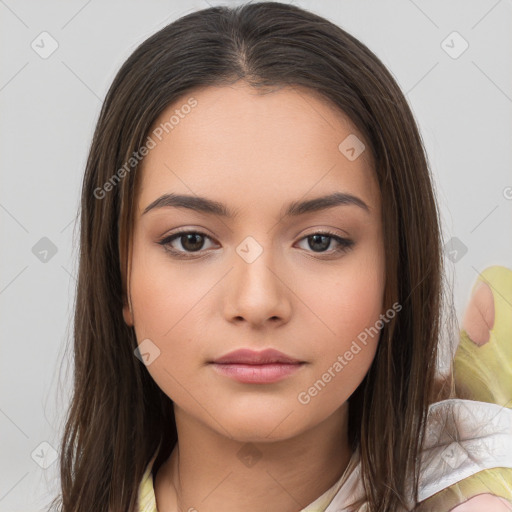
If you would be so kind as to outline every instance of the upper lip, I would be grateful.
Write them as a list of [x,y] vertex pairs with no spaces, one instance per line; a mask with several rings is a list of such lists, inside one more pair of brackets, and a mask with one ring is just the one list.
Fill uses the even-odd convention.
[[259,352],[249,349],[242,349],[236,350],[214,360],[213,363],[224,364],[232,363],[249,364],[259,364],[282,363],[289,364],[300,363],[303,362],[291,357],[277,350],[269,348]]

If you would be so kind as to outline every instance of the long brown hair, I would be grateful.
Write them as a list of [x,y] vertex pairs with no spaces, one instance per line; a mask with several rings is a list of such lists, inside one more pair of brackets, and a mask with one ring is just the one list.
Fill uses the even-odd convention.
[[121,312],[126,296],[126,277],[137,182],[138,149],[145,145],[151,126],[166,107],[196,87],[228,85],[242,79],[258,89],[275,86],[303,86],[322,95],[350,118],[364,137],[375,163],[375,173],[381,192],[386,265],[386,283],[383,307],[387,310],[397,301],[403,309],[383,327],[375,359],[365,379],[349,399],[349,436],[353,448],[360,448],[362,476],[370,511],[394,511],[410,507],[407,496],[417,497],[417,460],[424,434],[427,407],[433,400],[443,299],[442,254],[439,215],[424,147],[411,110],[390,72],[366,46],[330,21],[296,6],[266,1],[235,7],[212,7],[186,15],[155,33],[138,47],[119,70],[107,94],[99,116],[86,167],[81,196],[79,265],[74,323],[74,388],[61,446],[61,483],[60,510],[85,512],[105,510],[120,512],[136,510],[138,487],[148,461],[159,448],[155,469],[169,456],[177,440],[172,401],[160,390],[134,352],[137,344],[133,328],[126,326]]

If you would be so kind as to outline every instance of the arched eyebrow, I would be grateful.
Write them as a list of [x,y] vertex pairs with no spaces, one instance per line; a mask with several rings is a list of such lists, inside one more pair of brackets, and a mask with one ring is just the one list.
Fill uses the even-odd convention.
[[[168,193],[161,196],[148,205],[144,210],[142,216],[152,210],[168,207],[185,208],[230,219],[236,218],[238,212],[229,208],[224,204],[214,200],[195,195],[189,195]],[[361,198],[347,193],[336,192],[331,194],[303,201],[294,201],[285,206],[284,212],[280,218],[290,217],[294,217],[308,213],[320,211],[337,206],[345,206],[349,205],[356,206],[362,209],[367,213],[370,213],[370,208]]]

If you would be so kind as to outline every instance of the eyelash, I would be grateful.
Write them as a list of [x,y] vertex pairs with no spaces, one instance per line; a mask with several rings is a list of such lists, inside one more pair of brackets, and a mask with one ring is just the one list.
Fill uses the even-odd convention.
[[[183,229],[157,242],[160,245],[175,258],[188,259],[196,259],[201,252],[201,250],[193,252],[180,251],[172,248],[170,244],[175,240],[186,234],[192,234],[199,235],[206,238],[211,239],[211,237],[202,232],[198,231]],[[313,254],[333,256],[337,254],[344,253],[351,249],[354,245],[354,241],[349,239],[343,238],[330,231],[318,231],[310,234],[302,238],[301,241],[317,235],[326,236],[334,240],[338,243],[338,247],[336,249],[329,251],[316,253],[313,251],[307,251],[313,253]]]

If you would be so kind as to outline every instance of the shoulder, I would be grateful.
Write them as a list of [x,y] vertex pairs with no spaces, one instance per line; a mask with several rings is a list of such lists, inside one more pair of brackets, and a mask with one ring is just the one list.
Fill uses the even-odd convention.
[[[420,457],[419,502],[414,511],[421,512],[480,512],[484,510],[491,512],[512,511],[512,410],[490,403],[456,399],[452,399],[431,404],[427,418],[426,435]],[[364,491],[361,484],[359,459],[355,458],[352,470],[325,512],[343,512],[354,509],[351,505],[355,502],[362,502],[357,511],[366,510]]]
[[420,511],[443,510],[471,511],[474,503],[477,511],[483,502],[492,504],[494,508],[487,510],[502,510],[504,503],[508,503],[511,511],[512,495],[512,409],[491,403],[457,399],[452,399],[432,404],[429,410],[424,447],[421,454],[419,491]]

